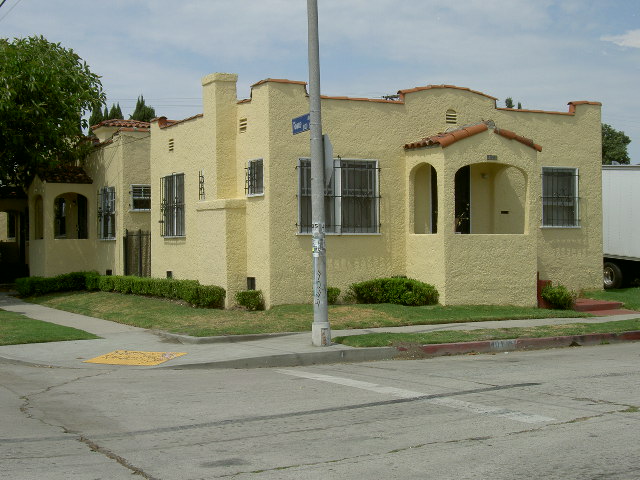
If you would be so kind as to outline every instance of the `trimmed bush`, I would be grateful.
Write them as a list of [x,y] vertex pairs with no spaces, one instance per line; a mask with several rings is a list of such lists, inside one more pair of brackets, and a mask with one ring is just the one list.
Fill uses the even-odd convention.
[[205,308],[215,308],[224,309],[224,304],[226,295],[226,291],[222,287],[205,285],[199,285],[197,288],[197,301],[194,305]]
[[541,297],[549,303],[553,309],[570,310],[574,308],[577,294],[568,290],[565,286],[561,285],[552,286],[550,283],[541,290]]
[[389,303],[410,306],[432,305],[437,304],[439,297],[437,289],[432,285],[412,279],[399,277],[394,277],[390,278],[380,278],[354,284],[350,285],[349,294],[355,298],[358,303]]
[[335,287],[328,287],[327,290],[327,300],[329,305],[335,305],[337,302],[341,292],[339,288]]
[[235,300],[237,305],[246,307],[249,311],[261,310],[265,310],[264,301],[262,293],[260,290],[250,290],[246,291],[240,291],[235,294]]
[[43,295],[49,293],[67,291],[86,290],[87,278],[94,278],[95,272],[74,272],[51,277],[26,277],[16,279],[15,285],[19,295],[24,297],[35,295]]
[[216,286],[201,285],[197,280],[182,280],[129,276],[102,276],[95,272],[76,272],[53,277],[27,277],[17,279],[15,283],[20,296],[42,295],[53,292],[79,290],[114,292],[183,300],[197,307],[212,308],[224,308],[226,293],[223,288]]

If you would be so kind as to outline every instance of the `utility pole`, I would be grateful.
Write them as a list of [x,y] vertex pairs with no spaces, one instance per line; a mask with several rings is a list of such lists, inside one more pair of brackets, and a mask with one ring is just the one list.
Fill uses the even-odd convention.
[[319,50],[318,19],[317,0],[307,0],[308,30],[309,93],[310,103],[311,184],[312,222],[313,289],[314,295],[314,318],[312,326],[312,345],[317,346],[331,346],[331,332],[328,317],[326,270],[325,224],[324,197],[325,188],[324,175],[324,151],[321,116],[320,81]]

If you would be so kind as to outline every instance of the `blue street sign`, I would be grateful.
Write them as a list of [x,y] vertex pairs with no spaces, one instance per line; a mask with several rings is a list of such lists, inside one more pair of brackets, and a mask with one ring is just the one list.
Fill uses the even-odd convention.
[[294,135],[306,131],[310,130],[310,114],[309,113],[292,119],[292,130]]

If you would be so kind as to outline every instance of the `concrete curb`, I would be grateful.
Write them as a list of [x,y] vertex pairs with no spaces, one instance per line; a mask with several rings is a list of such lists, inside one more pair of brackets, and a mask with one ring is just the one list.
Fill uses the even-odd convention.
[[390,360],[400,357],[396,347],[373,347],[371,348],[340,350],[300,353],[278,354],[228,360],[175,365],[162,365],[155,368],[180,370],[185,369],[243,369],[262,368],[308,366],[322,364],[351,363]]
[[640,340],[640,330],[616,334],[594,334],[537,338],[528,338],[428,345],[388,347],[368,347],[345,350],[282,354],[220,361],[178,365],[165,365],[157,368],[184,369],[196,369],[233,368],[238,369],[304,366],[324,364],[366,362],[399,359],[412,359],[480,353],[492,353],[567,347],[572,346],[589,346],[613,343],[631,342]]
[[299,332],[286,332],[278,333],[256,334],[234,335],[229,335],[202,337],[197,337],[166,332],[158,330],[150,330],[148,331],[171,342],[183,344],[200,344],[223,343],[238,343],[294,335],[301,333]]
[[411,346],[403,346],[397,347],[398,351],[403,352],[405,357],[410,356],[412,358],[467,354],[472,353],[489,353],[552,348],[575,346],[590,346],[602,344],[628,342],[640,340],[640,331],[631,331],[617,334],[613,333],[593,334],[536,338],[525,338],[502,340],[494,340],[459,343],[421,345]]

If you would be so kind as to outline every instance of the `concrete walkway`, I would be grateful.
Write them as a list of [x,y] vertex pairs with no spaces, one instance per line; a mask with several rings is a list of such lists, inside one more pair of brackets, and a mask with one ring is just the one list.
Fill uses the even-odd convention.
[[[43,366],[87,369],[122,368],[171,368],[176,369],[199,368],[240,368],[277,367],[393,359],[403,355],[396,347],[355,348],[337,344],[326,347],[315,347],[311,345],[311,332],[297,333],[197,338],[152,331],[24,302],[6,292],[0,292],[0,309],[19,313],[31,318],[76,328],[98,335],[101,339],[17,345],[0,346],[0,362],[20,363]],[[579,322],[593,323],[635,318],[640,317],[640,312],[630,314],[583,318],[556,318],[463,323],[332,331],[332,337],[377,332],[429,332],[441,330],[453,330],[565,324]],[[83,362],[117,350],[126,350],[156,352],[182,352],[186,354],[156,366],[118,366]],[[506,344],[496,343],[495,349],[513,350]],[[548,346],[557,345],[550,342]]]

